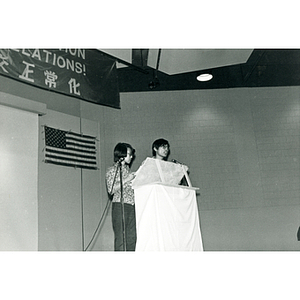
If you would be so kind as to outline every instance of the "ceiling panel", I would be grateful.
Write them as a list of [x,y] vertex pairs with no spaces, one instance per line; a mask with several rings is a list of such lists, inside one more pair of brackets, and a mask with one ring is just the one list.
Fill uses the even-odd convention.
[[[161,49],[161,53],[158,61],[158,57],[159,49],[149,49],[147,66],[156,69],[158,63],[159,65],[158,70],[167,74],[171,75],[193,71],[225,66],[242,63],[246,62],[254,49]],[[134,64],[132,53],[133,49],[99,49],[100,51],[117,58],[121,61],[127,62],[129,64]],[[117,66],[118,68],[127,66],[124,64],[119,62]]]
[[[247,61],[251,54],[254,49],[161,49],[161,52],[159,60],[159,66],[158,70],[167,74],[171,75],[199,70],[203,70],[213,68],[243,63]],[[158,57],[158,49],[149,49],[148,66],[156,69]]]

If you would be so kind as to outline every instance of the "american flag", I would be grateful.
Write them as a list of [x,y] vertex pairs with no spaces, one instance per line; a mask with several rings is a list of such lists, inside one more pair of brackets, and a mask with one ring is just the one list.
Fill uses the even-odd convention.
[[61,130],[52,128],[44,125],[45,139],[45,162],[55,164],[66,166],[83,168],[88,169],[97,169],[96,144],[96,138],[91,136],[84,135],[68,131]]

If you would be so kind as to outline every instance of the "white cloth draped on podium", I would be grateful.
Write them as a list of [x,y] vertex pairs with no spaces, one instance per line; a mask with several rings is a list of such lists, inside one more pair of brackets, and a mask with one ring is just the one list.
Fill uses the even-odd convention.
[[173,186],[160,183],[155,183],[136,187],[134,188],[135,195],[136,211],[137,233],[137,238],[136,251],[203,251],[202,241],[196,197],[195,188],[180,186]]

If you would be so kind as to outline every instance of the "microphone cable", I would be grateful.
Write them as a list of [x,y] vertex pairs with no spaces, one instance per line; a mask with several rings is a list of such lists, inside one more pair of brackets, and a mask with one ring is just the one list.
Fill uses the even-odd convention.
[[98,231],[102,221],[106,212],[107,208],[108,208],[111,201],[112,200],[108,199],[107,203],[102,215],[95,231],[89,243],[85,249],[84,250],[84,251],[88,251],[87,250],[91,244],[94,239],[97,232]]
[[[89,243],[85,249],[84,250],[84,251],[88,251],[87,250],[91,244],[94,239],[96,234],[100,227],[102,221],[111,201],[108,197],[108,200],[106,204],[106,206],[101,217],[94,233]],[[115,182],[117,174],[118,169],[118,165],[117,164],[116,168],[112,185],[109,195],[111,195]],[[122,161],[120,160],[117,162],[119,163]]]

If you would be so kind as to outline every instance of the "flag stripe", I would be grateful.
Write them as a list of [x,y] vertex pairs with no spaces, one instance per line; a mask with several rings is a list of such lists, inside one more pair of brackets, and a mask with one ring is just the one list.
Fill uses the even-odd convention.
[[95,167],[96,163],[97,162],[88,161],[87,159],[87,161],[83,159],[76,159],[67,157],[57,156],[46,154],[46,160],[57,160],[61,161],[62,160],[68,162],[79,163],[90,165],[94,165]]
[[88,139],[93,140],[96,138],[91,136],[90,136],[77,133],[69,131],[70,132],[66,132],[67,135],[71,135],[79,137],[83,139]]
[[77,157],[66,155],[61,155],[48,153],[45,156],[45,157],[49,157],[62,159],[76,161],[88,162],[96,164],[96,162],[94,160],[82,157]]
[[62,154],[50,152],[48,152],[44,155],[47,157],[48,157],[65,158],[70,160],[79,161],[87,161],[94,162],[96,161],[92,158],[90,158],[82,156],[78,157],[80,156],[69,155],[64,153]]
[[74,141],[75,142],[86,144],[95,144],[95,140],[80,138],[75,138],[71,136],[68,134],[66,134],[67,141],[69,139]]
[[45,160],[46,163],[50,163],[63,166],[74,167],[79,167],[87,169],[95,169],[95,167],[93,166],[79,166],[74,164],[68,163],[61,161],[56,161],[52,160],[52,161]]
[[81,149],[87,151],[95,151],[96,148],[95,147],[87,146],[83,144],[79,144],[79,145],[76,143],[68,142],[68,140],[66,140],[66,147],[68,148],[72,148]]
[[84,168],[93,169],[97,169],[97,160],[96,155],[97,151],[96,144],[96,138],[89,136],[62,130],[51,128],[45,125],[45,162],[67,166],[77,167]]
[[71,156],[77,156],[84,157],[92,159],[94,159],[94,156],[92,155],[87,155],[91,153],[85,154],[85,152],[84,151],[78,150],[74,152],[73,150],[67,150],[63,149],[57,150],[57,148],[53,148],[53,147],[46,146],[47,152],[50,153],[56,153],[57,155],[61,154],[62,155],[66,154],[66,153]]

